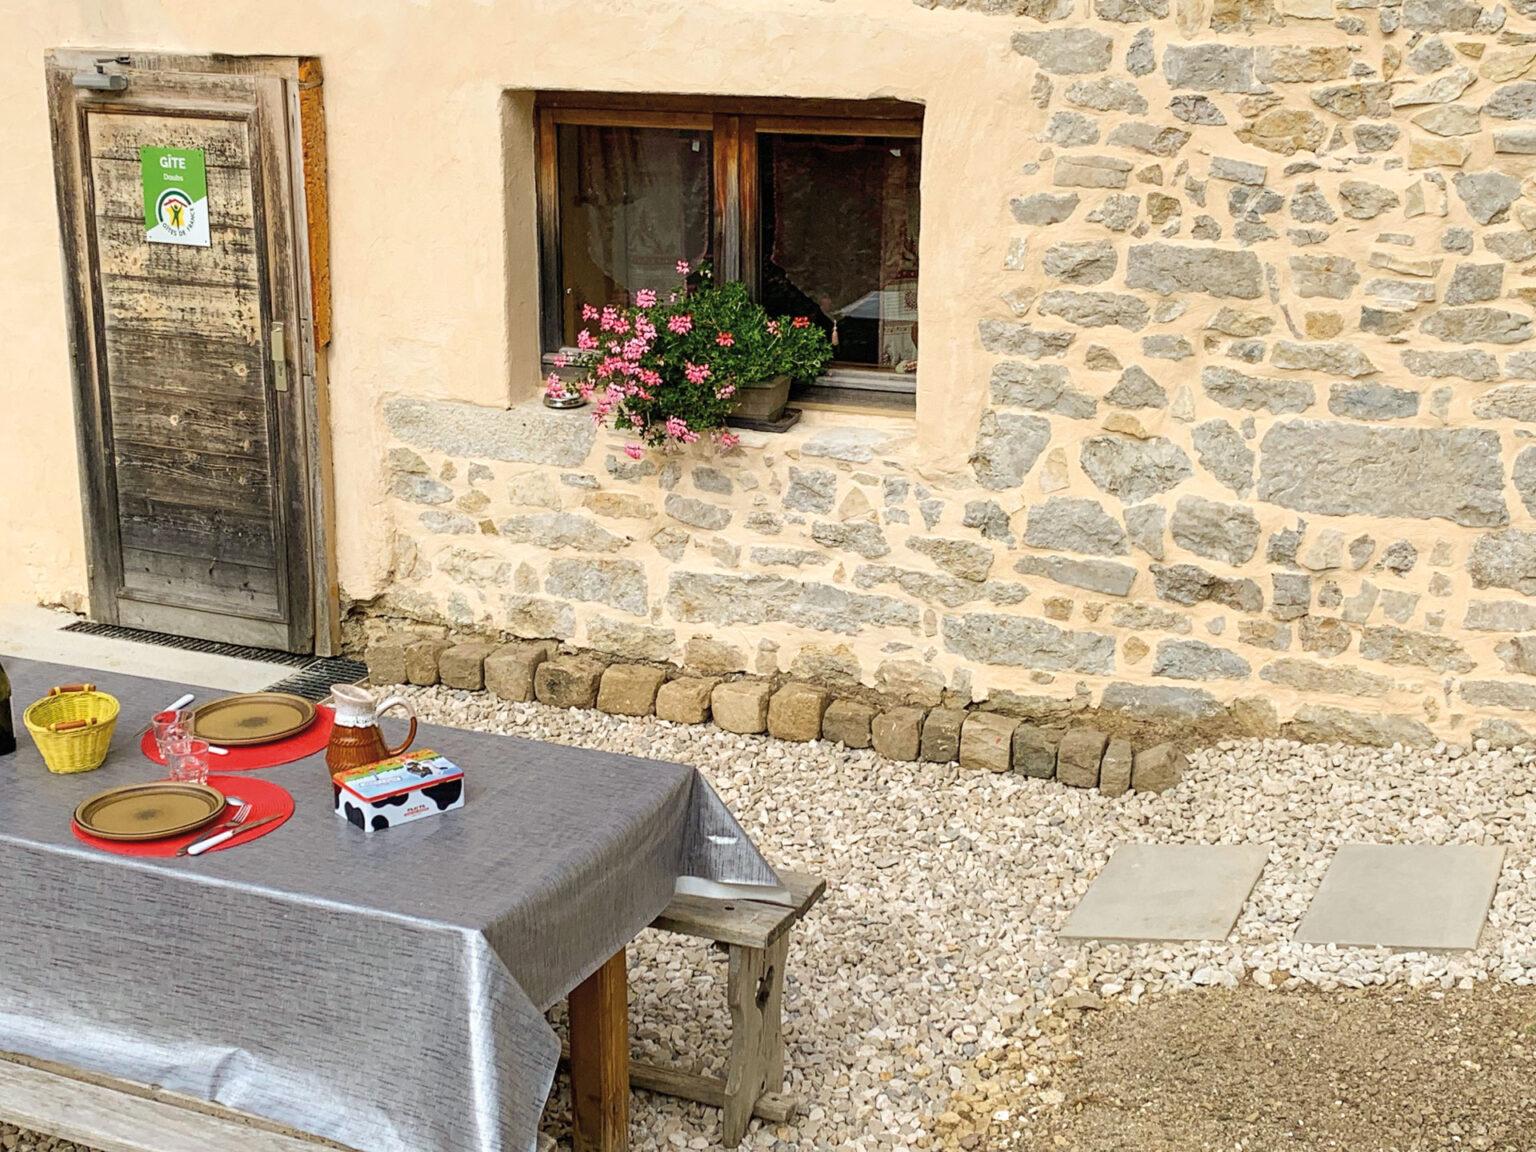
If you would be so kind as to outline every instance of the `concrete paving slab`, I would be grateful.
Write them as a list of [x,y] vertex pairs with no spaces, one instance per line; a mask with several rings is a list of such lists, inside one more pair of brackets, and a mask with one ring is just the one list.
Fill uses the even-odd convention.
[[290,667],[98,636],[62,631],[79,617],[68,612],[15,604],[0,606],[0,660],[7,656],[53,662],[85,670],[115,671],[207,686],[229,692],[258,691],[294,672]]
[[1312,903],[1295,934],[1297,942],[1438,951],[1475,949],[1498,881],[1505,849],[1496,846],[1407,844],[1403,845],[1346,844],[1339,848]]
[[1268,858],[1268,849],[1259,845],[1167,845],[1137,843],[1120,845],[1067,921],[1062,938],[1110,941],[1197,941],[1226,939]]

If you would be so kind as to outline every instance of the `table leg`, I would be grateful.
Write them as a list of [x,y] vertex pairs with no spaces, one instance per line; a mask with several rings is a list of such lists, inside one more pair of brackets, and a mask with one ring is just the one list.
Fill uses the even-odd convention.
[[629,1049],[626,958],[622,949],[569,995],[570,1075],[572,1092],[574,1152],[625,1152],[629,1147]]

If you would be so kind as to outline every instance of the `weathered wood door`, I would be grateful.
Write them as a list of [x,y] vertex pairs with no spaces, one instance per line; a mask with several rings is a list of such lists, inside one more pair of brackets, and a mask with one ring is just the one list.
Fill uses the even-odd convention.
[[[231,64],[127,56],[108,59],[97,75],[123,75],[127,86],[111,91],[91,87],[98,54],[60,53],[51,56],[47,73],[54,116],[56,172],[70,291],[93,617],[103,621],[226,642],[311,652],[315,643],[316,534],[314,352],[302,220],[302,180],[295,180],[294,88],[281,73],[220,71]],[[147,166],[165,149],[194,149],[206,169],[206,244],[152,242],[146,220]]]

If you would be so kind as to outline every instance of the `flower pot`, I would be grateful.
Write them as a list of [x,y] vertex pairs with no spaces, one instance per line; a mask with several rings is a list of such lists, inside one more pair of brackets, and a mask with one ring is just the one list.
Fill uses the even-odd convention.
[[737,417],[770,422],[780,420],[788,400],[791,381],[787,375],[780,375],[769,379],[748,384],[738,385],[734,413]]

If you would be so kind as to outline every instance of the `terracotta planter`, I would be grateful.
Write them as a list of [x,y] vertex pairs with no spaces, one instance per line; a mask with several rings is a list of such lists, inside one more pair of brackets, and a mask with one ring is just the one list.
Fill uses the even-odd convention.
[[770,422],[780,420],[788,400],[791,381],[787,375],[780,375],[770,379],[746,385],[739,385],[736,395],[737,402],[734,414],[739,417]]

